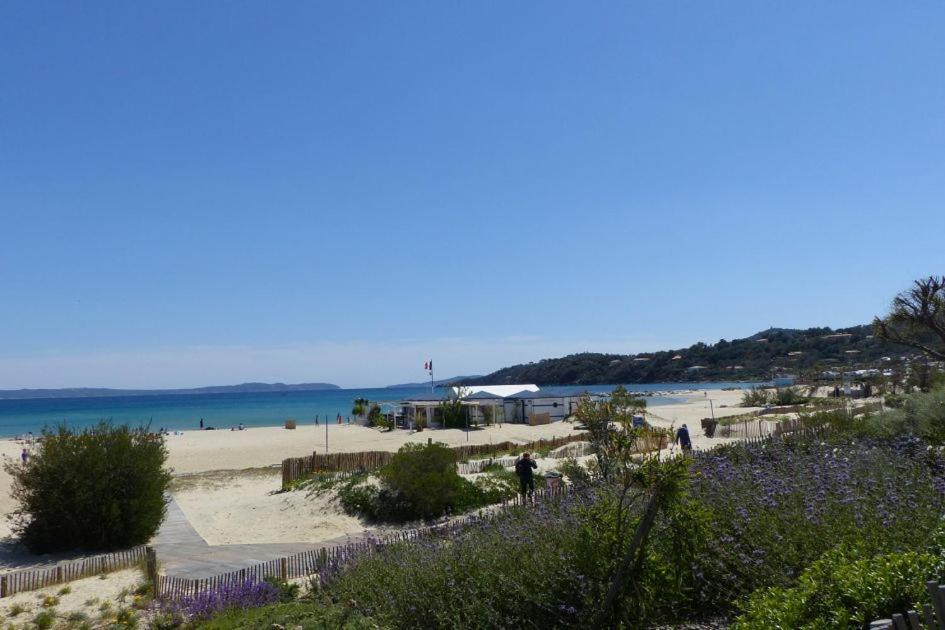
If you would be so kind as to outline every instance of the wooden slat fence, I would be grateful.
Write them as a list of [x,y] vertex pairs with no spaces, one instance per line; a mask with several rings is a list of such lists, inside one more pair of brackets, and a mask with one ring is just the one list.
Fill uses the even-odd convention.
[[927,603],[923,604],[921,611],[911,610],[904,613],[893,614],[889,619],[876,620],[869,624],[870,630],[945,630],[945,585],[941,585],[935,581],[930,581],[925,584],[931,605]]
[[139,546],[126,550],[93,556],[74,561],[62,563],[47,568],[24,570],[3,574],[0,578],[0,597],[6,597],[17,593],[34,590],[79,579],[123,569],[132,568],[143,562],[145,555],[145,546]]
[[[314,453],[310,456],[284,459],[282,463],[282,485],[284,489],[294,481],[316,472],[342,472],[375,470],[387,464],[395,453],[386,451],[365,451],[359,452],[320,454]],[[477,456],[490,455],[494,458],[498,453],[512,450],[533,451],[556,448],[566,444],[588,439],[585,433],[550,439],[542,439],[524,444],[507,441],[499,443],[456,446],[451,449],[456,455],[456,460],[462,462]]]
[[[480,473],[486,467],[492,464],[497,464],[506,468],[514,466],[519,456],[507,456],[505,457],[478,459],[471,460],[467,462],[461,462],[457,464],[457,472],[462,475]],[[594,453],[591,443],[585,441],[583,444],[579,443],[581,447],[564,453],[552,454],[548,457],[560,459],[571,457],[580,457]]]
[[[204,593],[250,581],[261,581],[269,576],[287,580],[310,577],[315,577],[324,585],[336,572],[352,561],[373,553],[388,545],[436,536],[448,537],[472,523],[488,517],[474,514],[452,520],[446,523],[408,530],[377,538],[309,551],[264,562],[253,566],[207,578],[186,578],[164,575],[157,575],[156,596],[163,600],[177,600],[196,597]],[[536,490],[533,499],[525,501],[519,496],[505,501],[496,509],[504,509],[525,504],[533,506],[546,499],[570,493],[570,486],[559,485],[554,488]]]

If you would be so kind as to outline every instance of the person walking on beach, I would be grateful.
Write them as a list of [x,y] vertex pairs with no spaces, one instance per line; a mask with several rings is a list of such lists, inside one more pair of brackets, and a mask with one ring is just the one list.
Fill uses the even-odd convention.
[[28,449],[25,446],[22,450],[21,455],[21,460],[23,465],[26,465],[28,461],[29,457]]
[[204,420],[202,417],[199,422],[199,427],[202,431],[204,428]]
[[520,482],[520,490],[523,500],[533,497],[534,489],[533,469],[537,469],[537,464],[534,460],[530,458],[530,453],[525,452],[515,464],[515,471],[519,478]]
[[688,454],[692,449],[692,445],[689,431],[686,424],[683,424],[676,434],[674,444],[679,443],[684,453]]

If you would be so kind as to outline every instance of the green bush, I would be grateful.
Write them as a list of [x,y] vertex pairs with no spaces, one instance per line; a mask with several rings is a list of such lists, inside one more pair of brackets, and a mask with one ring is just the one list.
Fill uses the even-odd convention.
[[934,445],[945,445],[945,387],[940,387],[926,393],[918,393],[898,397],[895,406],[884,413],[874,414],[864,419],[861,425],[862,433],[872,436],[889,437],[900,435],[914,435],[920,437]]
[[943,559],[941,555],[924,552],[906,552],[863,557],[860,551],[839,547],[826,553],[803,572],[796,586],[788,588],[767,588],[753,593],[733,626],[733,630],[796,628],[813,630],[820,628],[860,628],[874,620],[905,612],[926,599],[925,584],[926,580],[941,579],[943,575]]
[[772,402],[779,406],[788,406],[802,404],[806,402],[807,398],[803,396],[799,388],[793,387],[783,387],[775,390]]
[[463,489],[463,478],[457,474],[455,453],[444,445],[435,443],[425,445],[411,444],[404,445],[387,465],[380,470],[380,477],[384,485],[411,505],[415,516],[421,518],[433,518],[443,515],[451,508],[456,507]]
[[274,577],[266,577],[264,581],[275,586],[279,593],[279,602],[290,602],[298,598],[300,586],[298,583],[289,582],[286,580]]
[[63,425],[56,430],[45,429],[37,451],[29,458],[28,463],[8,462],[4,468],[13,478],[12,496],[19,503],[14,526],[28,548],[37,553],[71,549],[103,550],[127,547],[145,543],[155,534],[166,513],[164,494],[171,476],[164,467],[167,451],[162,438],[145,432],[103,422],[94,428],[76,432]]
[[904,406],[906,400],[906,396],[899,394],[887,394],[884,398],[884,402],[885,406],[892,408],[900,408]]
[[[380,485],[371,484],[368,475],[356,475],[344,482],[338,489],[338,498],[344,512],[378,522],[403,522],[412,520],[436,518],[448,513],[458,513],[499,502],[514,496],[518,487],[517,477],[500,466],[491,469],[474,483],[456,473],[455,456],[451,450],[440,444],[421,445],[411,444],[402,447],[389,464],[379,471]],[[536,488],[544,483],[544,479],[536,476]]]
[[358,560],[330,584],[325,596],[336,602],[353,606],[383,628],[415,629],[575,627],[578,623],[584,597],[586,579],[575,567],[574,550],[582,532],[567,514],[559,513],[554,505],[547,505],[549,512],[519,508],[502,512],[461,536],[421,544],[396,544]]
[[758,387],[754,387],[743,391],[741,405],[744,407],[761,407],[770,403],[772,399],[771,392],[763,388]]
[[374,522],[402,522],[418,518],[412,505],[400,495],[388,489],[369,484],[367,476],[358,476],[350,480],[341,486],[338,491],[338,497],[343,510],[348,514],[362,517]]
[[45,630],[52,627],[55,623],[56,617],[54,610],[44,610],[35,616],[32,621],[38,630]]
[[591,480],[591,472],[574,458],[568,458],[559,465],[558,469],[568,480],[571,484],[588,484]]

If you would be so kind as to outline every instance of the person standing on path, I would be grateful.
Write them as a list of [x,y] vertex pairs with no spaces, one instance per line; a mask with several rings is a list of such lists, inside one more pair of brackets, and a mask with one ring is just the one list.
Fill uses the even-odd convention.
[[25,465],[28,463],[29,455],[28,450],[25,446],[22,450],[21,456],[22,464]]
[[537,468],[537,464],[534,460],[530,458],[530,453],[526,452],[522,454],[522,456],[515,464],[515,471],[519,478],[520,482],[520,490],[523,500],[533,497],[534,493],[534,487],[533,470]]
[[674,444],[679,443],[684,453],[687,454],[691,452],[692,446],[690,435],[686,424],[683,424],[676,434]]
[[204,428],[204,420],[202,417],[199,422],[199,427],[202,431]]

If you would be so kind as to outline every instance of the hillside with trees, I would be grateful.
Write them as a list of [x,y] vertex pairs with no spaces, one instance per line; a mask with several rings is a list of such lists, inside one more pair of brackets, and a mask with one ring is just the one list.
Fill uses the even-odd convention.
[[772,328],[742,339],[730,340],[723,339],[713,344],[697,343],[687,348],[631,355],[592,353],[584,353],[503,368],[486,376],[465,382],[471,384],[535,383],[541,385],[583,385],[611,383],[638,383],[767,379],[776,373],[811,374],[827,370],[879,367],[885,357],[894,358],[916,354],[911,350],[874,336],[869,324],[841,329],[824,328],[796,329]]

